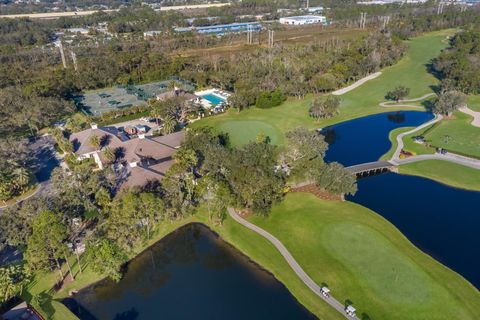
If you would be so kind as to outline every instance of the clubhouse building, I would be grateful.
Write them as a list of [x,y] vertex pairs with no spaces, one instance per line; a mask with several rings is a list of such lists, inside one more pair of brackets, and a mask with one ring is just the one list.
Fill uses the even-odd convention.
[[[112,162],[112,159],[107,159],[106,152],[108,149],[114,155],[116,160],[114,168],[120,178],[121,183],[120,188],[134,187],[136,186],[140,187],[150,182],[161,180],[174,162],[172,156],[184,140],[186,133],[182,131],[163,136],[151,137],[147,137],[143,134],[130,138],[125,132],[121,131],[114,127],[100,127],[93,123],[91,128],[71,135],[70,140],[74,147],[74,151],[78,160],[93,158],[99,169],[103,169],[108,164]],[[91,143],[96,140],[100,143]]]

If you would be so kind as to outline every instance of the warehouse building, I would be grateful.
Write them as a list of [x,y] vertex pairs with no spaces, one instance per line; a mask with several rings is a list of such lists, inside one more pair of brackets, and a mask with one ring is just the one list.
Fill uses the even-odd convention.
[[309,15],[305,16],[298,16],[284,17],[279,20],[280,24],[289,25],[297,25],[318,24],[327,24],[327,20],[325,16]]

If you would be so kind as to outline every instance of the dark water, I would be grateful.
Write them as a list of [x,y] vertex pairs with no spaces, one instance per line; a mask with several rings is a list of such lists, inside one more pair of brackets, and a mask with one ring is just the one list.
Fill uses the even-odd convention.
[[327,162],[336,161],[341,163],[346,166],[376,161],[391,148],[391,143],[389,140],[389,134],[391,130],[401,127],[415,127],[434,118],[431,113],[412,111],[404,111],[402,112],[391,112],[373,115],[341,123],[330,127],[324,128],[324,133],[329,144],[329,148],[325,158]]
[[[358,203],[380,214],[392,223],[418,247],[442,263],[460,274],[480,289],[480,192],[468,191],[454,188],[423,178],[390,173],[358,180],[358,194],[347,199]],[[326,137],[331,143],[326,157],[327,161],[337,161],[347,166],[362,163],[376,161],[390,149],[389,132],[397,127],[417,126],[433,118],[432,114],[421,112],[410,111],[374,115],[341,123],[326,129]]]
[[225,243],[207,228],[197,224],[192,224],[178,230],[165,238],[133,260],[129,265],[124,277],[118,284],[106,280],[83,290],[72,298],[63,302],[82,319],[235,319],[316,319],[303,306],[299,304],[286,288],[271,275],[256,265],[243,255]]
[[480,288],[480,209],[480,192],[463,190],[450,187],[425,178],[389,173],[358,180],[359,190],[356,195],[347,199],[369,208],[383,216],[397,227],[411,241],[422,250],[453,270],[460,274],[478,288]]

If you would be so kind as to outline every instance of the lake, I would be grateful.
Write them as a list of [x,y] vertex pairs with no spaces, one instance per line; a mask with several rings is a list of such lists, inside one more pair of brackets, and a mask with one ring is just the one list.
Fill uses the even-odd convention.
[[205,226],[198,224],[190,224],[175,231],[141,254],[129,263],[123,279],[117,283],[107,279],[82,290],[71,299],[67,299],[63,302],[81,319],[120,319],[124,320],[143,319],[317,319],[299,303],[286,288],[269,273],[222,240]]
[[348,121],[324,128],[323,133],[329,145],[325,158],[326,162],[336,161],[341,163],[346,166],[376,161],[391,148],[391,143],[389,140],[389,134],[391,130],[402,127],[416,127],[423,123],[433,119],[434,116],[430,113],[415,111],[403,111],[401,112],[391,112],[372,115]]

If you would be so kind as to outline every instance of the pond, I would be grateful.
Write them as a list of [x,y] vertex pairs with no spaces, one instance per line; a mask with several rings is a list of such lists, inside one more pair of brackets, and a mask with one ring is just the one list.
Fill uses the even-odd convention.
[[123,279],[118,283],[105,279],[96,284],[82,290],[71,299],[67,299],[63,302],[82,320],[97,319],[252,319],[317,319],[297,302],[287,289],[270,274],[226,243],[206,227],[199,224],[190,224],[173,232],[130,262]]
[[416,127],[423,123],[433,119],[434,116],[430,113],[415,111],[403,111],[401,112],[391,112],[378,114],[364,117],[344,122],[328,127],[324,128],[323,133],[329,146],[325,159],[327,162],[336,161],[341,163],[346,166],[376,161],[391,148],[391,143],[389,140],[389,134],[391,130],[402,127]]
[[478,288],[480,288],[480,233],[477,229],[480,225],[480,192],[470,191],[450,187],[425,178],[389,173],[358,180],[358,194],[347,199],[367,207],[381,215],[393,224],[411,241],[423,251],[460,274]]

